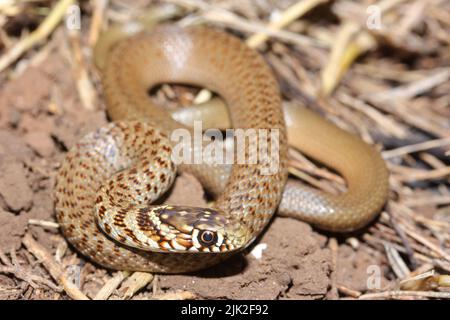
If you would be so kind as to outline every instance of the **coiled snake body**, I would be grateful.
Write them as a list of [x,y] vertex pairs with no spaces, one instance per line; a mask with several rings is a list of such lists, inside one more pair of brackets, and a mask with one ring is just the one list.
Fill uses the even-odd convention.
[[[269,222],[279,204],[281,212],[299,217],[325,229],[340,231],[352,230],[368,223],[382,206],[387,195],[387,172],[383,161],[377,152],[357,138],[333,126],[306,109],[292,110],[285,115],[289,125],[286,132],[279,91],[271,71],[259,54],[231,35],[200,27],[183,28],[161,27],[150,32],[136,35],[118,43],[107,56],[102,81],[109,115],[114,122],[84,137],[67,155],[57,175],[55,205],[57,218],[67,239],[81,252],[103,266],[115,269],[175,273],[194,271],[216,264],[249,245]],[[205,164],[179,166],[178,170],[188,171],[196,175],[208,191],[218,197],[212,208],[181,207],[150,204],[169,188],[175,177],[176,169],[171,159],[172,145],[168,138],[174,129],[187,128],[172,119],[168,113],[151,103],[148,97],[148,89],[158,84],[169,82],[185,83],[206,87],[218,93],[227,103],[233,126],[239,128],[279,130],[279,145],[266,140],[268,147],[274,147],[277,158],[278,170],[270,176],[262,173],[267,163],[262,161],[255,164],[236,164],[231,167]],[[348,191],[341,196],[332,196],[296,183],[289,183],[284,189],[287,176],[287,133],[289,142],[314,158],[336,169],[347,179]],[[245,158],[253,157],[252,148],[245,148]],[[194,148],[191,153],[200,152]]]

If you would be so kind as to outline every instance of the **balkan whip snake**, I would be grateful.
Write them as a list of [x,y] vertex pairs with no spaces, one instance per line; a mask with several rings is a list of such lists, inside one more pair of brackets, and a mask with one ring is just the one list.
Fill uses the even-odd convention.
[[[58,221],[66,238],[82,253],[103,266],[114,269],[174,273],[187,272],[205,268],[221,261],[250,244],[262,231],[276,211],[308,221],[321,228],[336,231],[347,231],[359,228],[372,220],[384,204],[388,190],[388,173],[384,162],[378,152],[358,138],[338,128],[307,109],[301,108],[286,108],[283,116],[279,89],[270,69],[261,56],[234,36],[202,27],[159,27],[149,32],[143,32],[120,41],[107,55],[102,73],[102,83],[109,116],[114,122],[84,137],[67,155],[57,175],[55,204]],[[227,166],[202,164],[175,166],[171,159],[172,144],[168,137],[174,129],[187,127],[174,120],[168,112],[152,103],[148,96],[148,89],[160,83],[183,83],[205,87],[219,94],[226,102],[233,128],[279,130],[279,144],[266,141],[268,147],[275,147],[279,169],[272,175],[262,174],[267,162]],[[294,182],[287,183],[287,139],[290,144],[311,157],[339,171],[347,181],[348,191],[342,195],[334,196]],[[175,177],[177,169],[194,173],[208,191],[218,197],[212,208],[193,208],[150,204],[169,188]],[[245,157],[252,157],[253,148],[245,148]]]

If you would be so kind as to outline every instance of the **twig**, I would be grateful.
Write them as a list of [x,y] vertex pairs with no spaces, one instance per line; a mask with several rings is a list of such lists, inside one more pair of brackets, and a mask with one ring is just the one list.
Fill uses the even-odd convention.
[[72,68],[77,86],[78,93],[83,106],[87,110],[94,110],[96,103],[96,92],[93,84],[89,76],[86,63],[82,53],[80,34],[79,30],[73,29],[68,31],[68,33],[72,57],[71,61],[72,63]]
[[46,228],[57,229],[59,228],[59,224],[55,222],[51,221],[34,219],[29,219],[28,222],[29,226],[30,225],[40,226]]
[[54,280],[58,282],[63,288],[66,293],[72,298],[78,300],[88,300],[88,297],[82,293],[80,289],[73,284],[67,276],[60,265],[56,263],[51,254],[42,246],[35,241],[29,232],[23,237],[23,243],[27,249],[29,251],[40,261],[50,274]]
[[[268,27],[271,30],[278,30],[282,29],[303,15],[308,12],[313,8],[322,3],[328,2],[330,0],[303,0],[299,1],[280,14],[279,18],[270,23]],[[255,48],[262,44],[268,39],[268,35],[264,33],[259,33],[248,38],[246,42],[250,47]]]
[[[411,197],[411,199],[404,199],[403,204],[408,207],[418,207],[426,205],[443,205],[450,204],[450,195],[435,195],[437,196],[417,197]],[[448,222],[447,224],[443,224],[450,228],[450,224]],[[439,224],[439,221],[435,221],[438,222]],[[435,220],[430,220],[433,221]]]
[[169,292],[152,296],[152,300],[192,300],[196,298],[195,294],[189,291],[178,291],[174,292]]
[[264,35],[266,40],[271,37],[299,46],[304,46],[327,47],[327,45],[319,40],[291,32],[282,30],[275,30],[257,22],[246,20],[228,11],[215,9],[207,11],[201,16],[208,21],[210,21],[230,27],[239,29],[248,32],[256,32],[256,34],[252,36],[246,41],[249,46],[255,48],[262,43],[256,42],[255,44],[249,41],[255,36]]
[[349,288],[342,285],[337,285],[337,288],[339,292],[345,295],[350,297],[357,298],[361,296],[363,294],[359,291],[355,290]]
[[421,143],[414,144],[400,147],[395,149],[385,151],[381,152],[384,159],[388,159],[416,152],[428,150],[433,148],[437,148],[445,146],[450,145],[450,137],[448,138],[444,138],[426,141]]
[[450,68],[445,68],[423,79],[410,83],[406,85],[400,86],[390,90],[382,92],[370,94],[369,96],[365,96],[375,100],[382,101],[398,99],[410,99],[429,90],[434,87],[446,81],[450,78]]
[[74,3],[74,0],[60,0],[55,6],[50,13],[34,32],[33,31],[30,35],[23,39],[18,42],[0,58],[0,73],[4,70],[24,53],[29,49],[43,40],[50,34],[62,19],[68,7]]
[[[401,224],[391,211],[388,211],[390,222],[396,233],[400,238],[408,256],[409,260],[414,267],[418,264],[417,263],[414,257],[414,251],[401,225]],[[399,278],[405,277],[408,272],[409,274],[409,269],[404,264],[400,257],[397,258],[402,262],[398,261],[398,266],[403,268],[403,276]],[[388,208],[394,208],[397,206],[388,204]],[[394,254],[392,251],[396,249],[392,248],[391,252]],[[386,250],[388,255],[389,254],[388,250]],[[390,256],[393,258],[395,256]],[[386,246],[385,244],[385,248],[387,248]]]
[[386,243],[384,245],[387,257],[392,269],[398,278],[401,279],[405,278],[410,272],[410,271],[401,257],[396,249],[392,246]]
[[450,261],[450,255],[446,252],[439,246],[433,243],[429,240],[427,239],[423,236],[412,230],[407,227],[404,227],[405,232],[411,237],[417,241],[421,243],[436,253],[440,256],[448,261]]
[[93,300],[105,300],[109,298],[122,282],[125,279],[130,276],[130,272],[126,271],[119,271],[111,278],[107,281],[104,285],[97,293]]
[[337,81],[342,74],[341,62],[348,46],[351,41],[359,30],[359,25],[353,22],[347,22],[341,26],[338,32],[335,40],[331,49],[328,61],[326,65],[322,70],[321,75],[321,92],[326,96],[333,91],[336,85]]
[[[407,169],[404,173],[399,175],[395,175],[396,180],[400,182],[415,182],[423,180],[427,180],[444,179],[450,177],[450,166],[431,170],[421,170]],[[400,169],[402,167],[396,167],[390,164],[390,168],[396,169]]]
[[406,127],[402,126],[396,121],[380,112],[368,104],[341,91],[335,95],[342,103],[350,107],[363,113],[368,117],[375,121],[377,125],[381,128],[385,129],[386,132],[399,138],[402,138],[408,135],[408,131]]
[[96,0],[93,5],[94,9],[91,22],[89,33],[89,45],[92,46],[96,43],[101,30],[105,12],[108,5],[109,0]]
[[134,272],[131,276],[124,281],[121,286],[118,290],[121,294],[124,299],[129,299],[137,292],[152,282],[154,278],[153,274],[145,272]]
[[331,287],[329,294],[330,299],[338,299],[339,295],[338,294],[337,278],[338,258],[338,248],[339,250],[338,244],[336,238],[332,237],[329,241],[329,248],[331,251],[331,273],[330,277]]
[[403,291],[397,290],[399,291],[389,291],[377,293],[373,293],[365,294],[361,295],[358,299],[362,300],[379,299],[393,299],[399,297],[416,297],[431,298],[435,298],[450,299],[450,292],[441,292],[419,291]]

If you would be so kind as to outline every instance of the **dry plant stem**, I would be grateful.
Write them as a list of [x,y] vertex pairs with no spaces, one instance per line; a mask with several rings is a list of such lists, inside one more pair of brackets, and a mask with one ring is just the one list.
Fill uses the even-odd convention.
[[107,300],[119,286],[124,280],[130,276],[130,272],[126,271],[118,271],[113,277],[108,280],[102,288],[101,288],[93,299],[94,300]]
[[403,146],[395,149],[385,151],[381,152],[384,159],[389,159],[395,157],[401,156],[412,153],[422,151],[429,150],[429,149],[442,147],[450,145],[450,137],[444,138],[426,141],[421,143]]
[[348,288],[342,285],[338,285],[337,288],[340,293],[345,295],[349,297],[356,298],[360,297],[362,293],[359,291]]
[[[429,249],[435,254],[443,258],[448,261],[450,261],[450,255],[442,248],[423,236],[417,233],[409,223],[403,222],[399,228],[403,229],[405,233],[415,240]],[[392,208],[400,213],[404,212],[411,215],[412,210],[406,207],[399,205],[392,205]]]
[[410,272],[410,271],[401,257],[396,249],[392,246],[386,243],[385,245],[384,243],[386,254],[386,255],[391,266],[391,268],[399,279],[402,279],[406,277]]
[[[446,166],[445,163],[433,155],[429,153],[424,152],[420,152],[418,155],[419,158],[427,164],[434,169],[444,168]],[[449,152],[450,150],[450,149],[448,150]]]
[[365,31],[360,31],[356,35],[354,40],[349,42],[346,47],[337,66],[336,78],[334,79],[334,83],[330,82],[322,93],[326,96],[326,95],[331,94],[345,73],[350,67],[355,60],[362,54],[376,47],[376,42],[372,35]]
[[345,22],[340,28],[337,35],[332,47],[329,59],[326,65],[322,70],[321,75],[321,93],[325,96],[329,95],[334,89],[337,83],[336,79],[340,78],[342,74],[342,70],[341,66],[345,52],[349,44],[359,30],[359,26],[353,22]]
[[[386,227],[381,229],[380,224],[377,224],[378,229],[371,229],[374,235],[391,243],[388,243],[393,246],[398,245],[394,248],[399,251],[408,255],[408,251],[405,247],[404,243],[400,237],[390,229]],[[439,257],[439,255],[432,251],[430,252],[429,248],[426,247],[421,244],[414,241],[409,243],[412,249],[412,254],[415,259],[416,254],[422,254],[427,256],[433,258]],[[399,227],[404,223],[399,223]]]
[[126,279],[118,290],[120,292],[123,299],[129,299],[137,292],[151,283],[155,277],[153,274],[144,272],[134,272],[131,276]]
[[155,274],[154,279],[152,283],[152,293],[153,295],[157,295],[159,290],[159,285],[158,287],[159,279],[157,274],[156,276]]
[[448,275],[441,275],[443,276],[439,276],[438,281],[439,286],[444,287],[450,287],[450,276]]
[[361,295],[358,299],[362,300],[379,299],[392,299],[404,297],[414,297],[431,298],[435,298],[450,299],[450,292],[442,292],[420,291],[386,291],[384,292],[376,293],[372,293]]
[[368,97],[381,102],[388,100],[403,99],[410,99],[420,94],[422,94],[428,91],[434,87],[443,83],[450,78],[450,68],[446,68],[436,72],[431,75],[424,78],[402,86],[397,87],[393,89],[383,92],[372,94]]
[[421,243],[436,253],[441,257],[448,261],[450,261],[450,254],[449,254],[439,246],[430,241],[430,240],[419,234],[415,231],[411,230],[410,228],[405,226],[404,229],[407,234],[412,238]]
[[89,44],[91,47],[94,46],[97,41],[97,40],[102,28],[102,24],[104,20],[104,16],[109,2],[109,0],[95,0],[94,3],[94,11],[91,22],[89,33]]
[[[396,220],[392,213],[388,212],[389,216],[392,227],[393,227],[397,234],[400,238],[405,249],[409,259],[413,267],[417,266],[417,262],[414,258],[414,250],[413,250],[409,241],[404,231],[400,226],[400,222],[398,222],[397,218]],[[410,271],[406,269],[404,269],[404,277]]]
[[60,265],[56,263],[51,254],[42,246],[35,241],[29,232],[23,237],[23,243],[26,248],[30,252],[40,261],[50,274],[54,280],[61,285],[66,293],[72,298],[76,300],[87,300],[89,299],[86,295],[82,293],[80,289],[75,286],[69,279]]
[[[206,11],[202,16],[205,20],[237,29],[247,32],[254,33],[257,35],[264,35],[268,38],[270,37],[298,46],[304,46],[327,47],[327,45],[319,40],[291,32],[282,30],[273,30],[263,24],[242,18],[230,12],[222,10],[212,10],[210,11]],[[247,41],[247,44],[252,47]]]
[[55,6],[50,13],[45,19],[39,26],[38,28],[29,35],[18,42],[0,58],[0,73],[4,70],[30,48],[44,40],[55,28],[59,23],[63,17],[68,7],[74,3],[74,0],[60,0]]
[[426,2],[420,0],[416,0],[412,5],[410,5],[408,10],[405,14],[403,18],[400,22],[399,27],[394,32],[396,37],[400,39],[404,39],[407,34],[411,32],[411,29],[416,25],[422,20],[426,5]]
[[381,0],[376,4],[380,9],[383,12],[385,12],[391,9],[401,3],[406,1],[408,0]]
[[[330,0],[304,0],[296,3],[280,14],[279,18],[270,23],[268,27],[271,30],[278,30],[282,29],[318,5],[322,3],[328,2]],[[267,40],[269,36],[264,33],[260,33],[254,35],[247,39],[246,43],[252,48],[256,48]]]
[[29,225],[41,226],[41,227],[53,229],[57,229],[59,228],[59,224],[55,222],[51,221],[42,220],[34,219],[29,219],[28,222]]
[[[402,253],[406,253],[406,250],[401,246],[397,244],[387,241],[375,236],[373,236],[367,233],[363,236],[363,240],[370,245],[376,248],[381,250],[384,248],[384,244],[387,243],[392,246],[397,250]],[[414,258],[422,262],[427,263],[433,263],[433,259],[429,257],[419,253],[415,252],[414,254]]]
[[[428,205],[445,205],[450,204],[450,195],[436,195],[438,196],[418,197],[411,197],[411,199],[405,199],[403,202],[404,205],[411,208],[412,207],[418,207]],[[450,229],[450,224],[443,222],[442,221],[441,226],[445,226]],[[439,221],[429,220],[435,223],[436,221],[439,225]]]
[[86,63],[83,56],[82,51],[80,40],[80,35],[79,31],[75,29],[76,30],[70,30],[68,31],[72,54],[72,67],[80,99],[84,108],[88,110],[94,110],[96,103],[96,92],[88,73]]
[[336,95],[340,102],[362,113],[373,120],[377,125],[389,134],[399,138],[403,138],[408,135],[408,131],[405,127],[401,126],[398,122],[380,112],[368,104],[361,100],[353,97],[349,94],[340,91],[336,93]]
[[330,277],[331,287],[329,294],[329,298],[334,300],[339,298],[338,292],[337,279],[338,257],[338,248],[339,250],[338,244],[336,238],[331,238],[329,241],[329,249],[331,250],[332,256],[331,254],[332,260],[332,268]]
[[426,118],[422,115],[419,116],[415,113],[411,111],[410,105],[406,103],[402,100],[391,100],[382,102],[376,99],[372,99],[370,95],[362,94],[359,98],[367,100],[376,108],[400,118],[402,122],[414,128],[417,128],[430,133],[438,137],[445,138],[450,136],[450,130],[443,126],[437,126],[433,124],[430,120]]
[[192,300],[196,298],[195,294],[189,291],[178,291],[174,292],[169,292],[152,296],[152,300]]
[[[423,180],[430,180],[445,179],[450,177],[450,166],[442,168],[430,170],[416,170],[412,169],[399,175],[395,174],[396,181],[405,182],[415,182]],[[389,167],[392,169],[399,168],[392,165]]]

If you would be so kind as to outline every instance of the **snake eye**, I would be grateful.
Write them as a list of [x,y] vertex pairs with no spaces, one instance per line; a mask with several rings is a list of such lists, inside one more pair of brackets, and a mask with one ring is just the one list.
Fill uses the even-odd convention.
[[204,230],[199,232],[198,239],[199,243],[203,245],[204,246],[210,246],[216,243],[218,237],[217,236],[216,232],[215,232],[208,230]]

